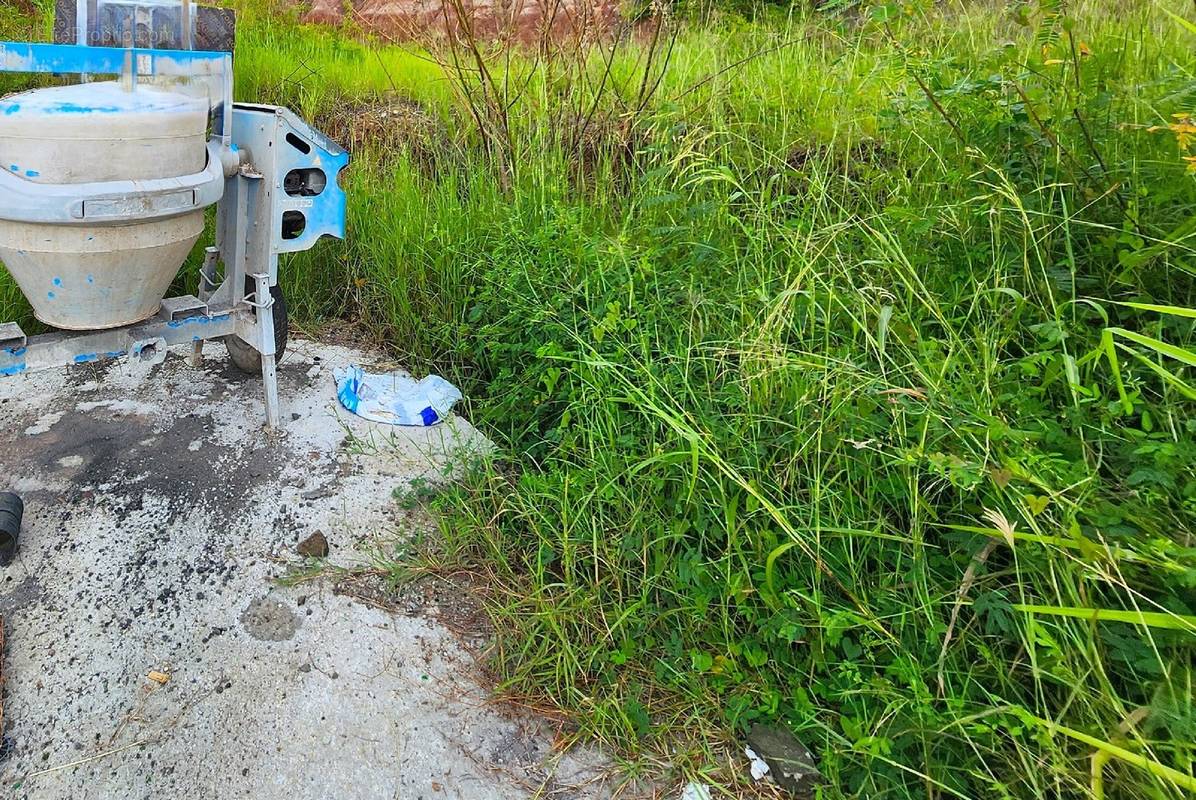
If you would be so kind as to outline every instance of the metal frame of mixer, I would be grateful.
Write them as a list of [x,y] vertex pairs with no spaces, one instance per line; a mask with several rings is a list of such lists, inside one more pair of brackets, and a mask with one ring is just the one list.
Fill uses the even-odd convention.
[[223,339],[233,356],[260,353],[268,427],[280,425],[276,367],[275,299],[279,254],[309,249],[321,236],[345,237],[345,202],[337,177],[350,161],[346,152],[284,108],[232,103],[232,57],[227,53],[181,50],[157,50],[0,42],[0,72],[121,75],[133,90],[139,77],[172,76],[217,82],[218,97],[206,168],[195,175],[171,179],[64,185],[46,185],[0,169],[0,218],[33,224],[110,225],[176,216],[217,203],[216,246],[207,248],[197,294],[164,299],[156,317],[121,328],[27,336],[16,323],[0,323],[0,378],[29,370],[124,357],[142,362],[159,362],[171,345],[192,344],[191,363],[199,365],[205,340]]

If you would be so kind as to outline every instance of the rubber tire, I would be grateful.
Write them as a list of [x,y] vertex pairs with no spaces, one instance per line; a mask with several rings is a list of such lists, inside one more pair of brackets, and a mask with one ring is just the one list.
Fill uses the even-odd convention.
[[[280,286],[276,285],[270,289],[273,300],[272,311],[275,334],[276,364],[281,362],[285,352],[289,334],[289,322],[286,302]],[[234,335],[223,338],[231,359],[237,368],[246,373],[261,374],[261,364],[260,355],[257,350]],[[253,292],[253,280],[247,278],[246,294]]]
[[0,492],[0,566],[9,566],[16,554],[24,510],[24,505],[20,497],[15,494],[7,492]]

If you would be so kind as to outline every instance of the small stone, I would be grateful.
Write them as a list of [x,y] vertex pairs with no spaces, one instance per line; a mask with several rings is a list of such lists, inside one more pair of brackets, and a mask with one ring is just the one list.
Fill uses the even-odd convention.
[[306,604],[308,597],[307,595],[300,595],[296,601],[298,606],[302,606]]
[[320,531],[317,531],[301,541],[297,547],[298,554],[305,557],[323,558],[328,556],[329,552],[329,544],[324,534]]
[[299,672],[304,673],[308,673],[312,670],[312,666],[310,662],[306,662],[299,667]]
[[747,739],[751,748],[769,767],[768,775],[782,788],[796,797],[804,799],[813,797],[817,786],[822,782],[823,777],[815,764],[814,755],[787,729],[756,724],[748,731]]

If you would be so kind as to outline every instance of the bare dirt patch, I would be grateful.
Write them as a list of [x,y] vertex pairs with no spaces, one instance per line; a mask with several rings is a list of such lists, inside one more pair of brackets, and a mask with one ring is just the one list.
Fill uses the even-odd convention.
[[319,128],[352,153],[360,152],[368,147],[377,158],[387,158],[403,153],[426,174],[434,175],[441,162],[454,151],[453,140],[443,119],[417,102],[391,93],[380,97],[361,100],[349,100],[332,104],[327,112],[316,121]]

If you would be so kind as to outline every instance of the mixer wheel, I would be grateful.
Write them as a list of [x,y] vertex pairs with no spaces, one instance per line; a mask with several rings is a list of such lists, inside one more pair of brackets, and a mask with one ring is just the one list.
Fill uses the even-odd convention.
[[[273,300],[272,310],[275,335],[276,363],[280,363],[285,352],[289,331],[287,305],[280,286],[276,285],[270,289]],[[258,351],[235,336],[227,336],[224,340],[232,362],[242,371],[253,374],[261,373],[261,360]],[[254,289],[252,278],[247,278],[246,293],[251,293]]]

